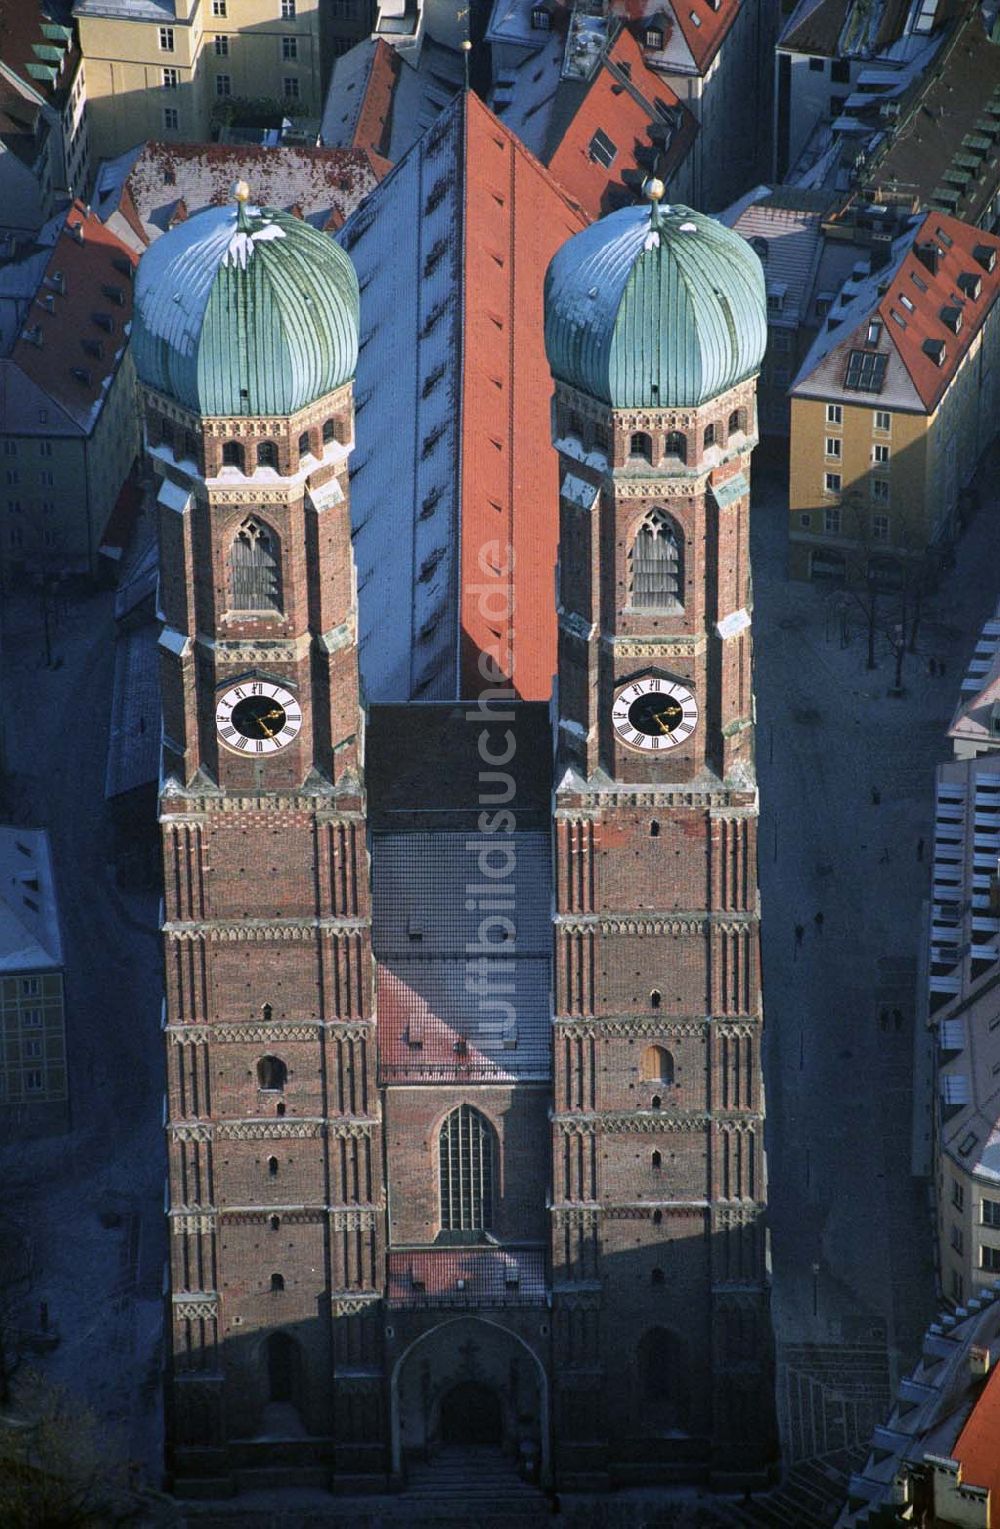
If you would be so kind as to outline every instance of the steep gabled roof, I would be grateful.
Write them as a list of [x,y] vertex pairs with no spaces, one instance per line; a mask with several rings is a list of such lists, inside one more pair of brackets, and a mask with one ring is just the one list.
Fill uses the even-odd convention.
[[563,81],[559,88],[543,159],[554,176],[593,219],[636,197],[646,176],[654,172],[669,185],[672,174],[687,155],[699,128],[696,119],[661,77],[646,65],[641,47],[626,27],[621,28],[588,82]]
[[9,358],[26,378],[69,416],[82,433],[89,434],[97,420],[104,397],[125,350],[132,313],[132,278],[137,256],[103,225],[99,217],[74,201],[46,267],[46,272]]
[[663,26],[665,18],[668,25],[663,49],[652,56],[676,67],[693,69],[701,75],[706,72],[734,23],[743,0],[718,0],[717,6],[710,0],[611,0],[610,14],[628,20],[638,32],[648,25]]
[[393,93],[401,66],[400,55],[382,38],[362,40],[335,61],[322,119],[321,138],[325,147],[368,149],[383,157],[388,157]]
[[[879,313],[928,413],[934,411],[977,335],[1000,290],[1000,239],[939,213],[929,213],[918,228],[913,244],[879,306]],[[932,271],[920,256],[922,249],[937,268]],[[988,269],[992,251],[993,271]]]
[[[498,650],[504,668],[513,642],[514,685],[524,698],[548,699],[555,662],[554,570],[558,529],[558,462],[550,440],[547,400],[551,385],[543,347],[542,291],[545,269],[556,248],[586,223],[586,216],[508,129],[472,94],[459,96],[400,162],[338,237],[357,267],[361,291],[361,340],[355,388],[357,444],[352,465],[352,511],[359,590],[361,662],[367,694],[376,701],[445,699],[459,694],[461,663],[470,695],[482,690],[478,654]],[[492,607],[481,593],[487,583],[498,588]],[[507,615],[495,615],[506,598]]]
[[961,1485],[966,1488],[974,1486],[988,1489],[990,1493],[990,1515],[1000,1503],[1000,1366],[995,1365],[983,1389],[975,1401],[971,1412],[953,1448],[952,1456],[962,1467]]
[[[897,244],[891,264],[865,279],[854,300],[832,312],[843,316],[839,326],[820,335],[803,365],[793,389],[804,396],[843,397],[846,402],[864,403],[880,398],[885,407],[934,413],[1000,292],[1000,239],[934,211]],[[858,387],[859,378],[873,385]]]

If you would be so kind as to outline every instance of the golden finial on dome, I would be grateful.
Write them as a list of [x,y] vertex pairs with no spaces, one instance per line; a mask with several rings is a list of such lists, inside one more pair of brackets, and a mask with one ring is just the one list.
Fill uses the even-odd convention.
[[250,197],[250,189],[246,180],[240,179],[233,184],[232,191],[233,198],[240,203],[246,203]]
[[666,189],[663,181],[656,177],[649,177],[644,181],[642,189],[644,195],[650,203],[650,223],[652,228],[658,228],[660,220],[660,203],[665,194]]

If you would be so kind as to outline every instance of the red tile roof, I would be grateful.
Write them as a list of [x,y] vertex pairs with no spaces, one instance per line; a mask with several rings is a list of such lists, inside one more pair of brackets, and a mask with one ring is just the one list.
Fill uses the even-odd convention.
[[384,159],[388,154],[394,89],[401,67],[398,53],[382,37],[375,41],[371,63],[351,142],[351,147],[370,151]]
[[90,432],[99,412],[99,406],[127,344],[126,328],[132,319],[132,276],[138,257],[77,200],[73,202],[11,357],[21,371],[70,415],[85,434]]
[[[641,47],[627,28],[621,28],[594,74],[585,93],[555,149],[547,155],[548,169],[593,219],[634,198],[654,166],[650,157],[657,132],[666,134],[665,144],[657,155],[656,171],[669,184],[670,175],[686,156],[699,128],[696,119],[661,77],[647,66]],[[617,152],[609,167],[590,151],[598,130],[610,140]]]
[[540,1250],[516,1249],[459,1249],[443,1247],[439,1249],[389,1253],[387,1263],[387,1295],[390,1306],[399,1307],[429,1305],[463,1307],[545,1305],[547,1297],[545,1254]]
[[677,4],[668,0],[612,0],[610,12],[628,19],[639,32],[646,21],[658,16],[657,25],[673,20],[684,39],[699,72],[703,75],[713,60],[739,12],[741,0],[719,0],[718,10],[707,0],[678,0]]
[[495,653],[521,699],[548,699],[556,663],[556,606],[554,588],[559,498],[558,459],[551,442],[548,400],[552,387],[543,339],[543,287],[545,271],[555,250],[590,221],[554,178],[472,92],[467,96],[465,169],[464,354],[461,412],[462,421],[461,622],[463,694],[476,696],[485,688],[478,666],[479,653]]
[[[887,335],[898,353],[927,411],[934,412],[1000,291],[1000,239],[936,211],[926,215],[907,254],[877,308]],[[930,351],[944,352],[942,364],[938,365]],[[991,250],[994,263],[992,273],[985,268]],[[934,270],[919,257],[922,249]],[[979,282],[979,297],[971,295]]]
[[995,1366],[954,1446],[951,1456],[962,1465],[962,1485],[987,1488],[991,1494],[989,1507],[991,1522],[995,1521],[1000,1505],[1000,1366]]

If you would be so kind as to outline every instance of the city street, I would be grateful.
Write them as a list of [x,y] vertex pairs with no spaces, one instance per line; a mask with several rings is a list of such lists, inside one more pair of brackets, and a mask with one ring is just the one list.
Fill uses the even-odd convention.
[[5,601],[3,617],[4,734],[7,820],[49,829],[66,961],[66,1013],[72,1129],[66,1136],[0,1148],[6,1193],[12,1206],[31,1213],[39,1278],[26,1303],[25,1326],[30,1330],[43,1300],[60,1343],[41,1363],[45,1378],[67,1387],[92,1409],[126,1457],[144,1461],[158,1480],[160,1448],[159,1337],[165,1233],[162,1213],[165,1166],[162,1125],[161,967],[157,897],[118,889],[103,794],[114,656],[113,594],[101,591],[53,603],[49,613],[52,665],[48,667],[41,597],[19,592]]
[[[879,638],[877,670],[868,671],[864,619],[840,593],[785,581],[787,501],[780,481],[758,474],[753,511],[754,620],[761,808],[759,878],[762,892],[770,1214],[779,1412],[786,1462],[828,1459],[838,1470],[884,1414],[891,1390],[912,1363],[936,1304],[927,1182],[911,1177],[914,1022],[921,905],[929,887],[935,764],[949,754],[944,736],[975,635],[996,604],[1000,524],[995,492],[983,485],[983,506],[958,548],[957,564],[928,606],[915,654],[905,656],[902,698],[890,696],[894,663],[887,638]],[[928,658],[943,663],[944,677],[928,677]]]

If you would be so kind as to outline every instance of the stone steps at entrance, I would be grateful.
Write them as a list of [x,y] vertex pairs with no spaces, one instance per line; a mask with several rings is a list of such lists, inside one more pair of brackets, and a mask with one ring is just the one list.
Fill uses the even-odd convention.
[[548,1503],[541,1491],[521,1478],[513,1462],[495,1448],[445,1446],[430,1461],[410,1463],[406,1487],[397,1500],[416,1509],[433,1503],[436,1509],[447,1512],[467,1512],[471,1518],[480,1516],[483,1512],[516,1514],[518,1518],[546,1518],[549,1513]]

